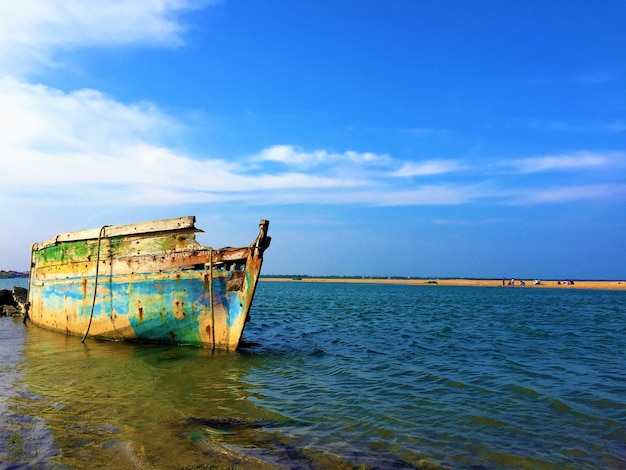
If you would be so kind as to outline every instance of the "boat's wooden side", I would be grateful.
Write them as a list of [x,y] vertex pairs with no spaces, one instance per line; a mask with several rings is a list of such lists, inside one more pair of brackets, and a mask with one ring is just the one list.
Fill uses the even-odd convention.
[[109,227],[104,229],[68,233],[42,243],[33,245],[29,294],[30,307],[29,318],[34,324],[71,335],[108,339],[185,344],[232,350],[237,348],[246,322],[260,273],[264,251],[269,244],[268,221],[262,220],[258,237],[249,247],[214,249],[202,246],[196,241],[193,220],[182,218],[133,225]]
[[93,239],[159,233],[178,231],[183,231],[202,232],[195,227],[195,216],[186,216],[177,218],[157,220],[124,225],[104,226],[99,229],[92,229],[62,233],[51,239],[33,245],[33,250],[39,250],[49,246],[57,245],[62,242],[82,240],[93,240]]

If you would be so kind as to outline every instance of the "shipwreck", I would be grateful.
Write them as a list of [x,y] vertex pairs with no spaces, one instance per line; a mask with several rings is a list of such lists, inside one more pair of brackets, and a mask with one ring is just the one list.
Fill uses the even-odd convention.
[[68,232],[32,246],[28,298],[28,320],[37,326],[82,338],[188,345],[231,351],[238,347],[247,321],[260,274],[264,253],[272,239],[267,235],[269,220],[261,219],[258,234],[249,246],[236,248],[226,247],[217,249],[201,245],[196,238],[195,216],[177,218],[122,225],[104,226],[98,229]]

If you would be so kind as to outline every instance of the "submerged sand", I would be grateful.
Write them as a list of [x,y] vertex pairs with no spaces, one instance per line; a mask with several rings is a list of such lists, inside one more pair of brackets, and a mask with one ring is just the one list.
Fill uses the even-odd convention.
[[[314,278],[310,277],[296,278],[284,278],[260,277],[260,281],[307,282],[315,282],[322,283],[326,282],[345,283],[368,283],[391,284],[425,285],[464,286],[476,286],[503,287],[503,279],[466,279],[458,278],[450,279],[446,278],[418,279],[401,279],[391,278],[387,279],[371,278]],[[533,279],[514,279],[511,285],[511,279],[504,279],[504,287],[511,288],[551,288],[570,289],[574,288],[593,289],[626,290],[626,281],[587,281],[575,280],[570,284],[565,280],[540,280],[538,284]]]

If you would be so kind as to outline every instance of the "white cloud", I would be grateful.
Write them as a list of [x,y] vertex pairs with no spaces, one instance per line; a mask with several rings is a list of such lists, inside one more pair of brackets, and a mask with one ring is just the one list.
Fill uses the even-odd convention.
[[439,205],[452,205],[468,203],[485,196],[487,193],[472,185],[465,186],[446,184],[439,185],[427,185],[416,188],[412,188],[382,192],[374,197],[370,202],[375,205],[382,206]]
[[329,164],[344,164],[369,165],[376,166],[387,165],[391,162],[391,158],[387,155],[380,155],[368,152],[364,153],[360,153],[353,151],[347,151],[343,153],[335,153],[324,150],[318,150],[306,152],[289,145],[277,145],[263,150],[257,155],[252,158],[254,161],[265,162],[278,162],[290,166],[298,167],[304,169],[309,169],[317,166]]
[[41,67],[55,65],[55,54],[61,50],[93,46],[104,46],[143,43],[174,46],[182,43],[181,34],[186,28],[177,19],[177,15],[213,2],[209,0],[115,0],[107,1],[59,0],[22,0],[0,2],[0,71],[20,76]]
[[[93,90],[84,90],[68,93],[40,85],[33,85],[10,78],[0,79],[0,168],[6,190],[2,196],[27,198],[35,202],[39,193],[45,198],[44,192],[51,192],[60,202],[73,199],[84,204],[117,203],[124,201],[134,204],[166,204],[252,198],[254,191],[349,187],[362,186],[367,182],[341,170],[327,175],[297,171],[265,172],[260,169],[251,174],[248,162],[206,158],[200,159],[180,153],[159,142],[165,136],[175,134],[177,124],[149,103],[126,105],[115,101],[103,94]],[[340,155],[330,154],[324,151],[298,152],[288,148],[273,147],[260,153],[274,159],[289,158],[292,153],[296,161],[360,162],[377,161],[377,155],[350,152]]]
[[546,131],[553,131],[575,133],[621,133],[626,131],[626,124],[623,120],[609,121],[581,121],[577,122],[567,121],[561,121],[536,119],[528,122],[528,125],[534,128]]
[[432,205],[453,205],[469,203],[478,199],[492,196],[491,192],[474,185],[460,185],[442,184],[440,185],[427,185],[416,187],[402,188],[374,185],[364,188],[327,188],[322,191],[301,191],[296,189],[284,192],[270,192],[263,195],[263,202],[275,204],[315,203],[332,205],[339,204],[354,204],[372,206],[409,206]]
[[[80,0],[25,0],[0,3],[0,85],[0,169],[6,190],[0,196],[4,203],[11,198],[38,204],[61,204],[69,200],[88,204],[160,205],[240,200],[255,202],[262,190],[263,201],[277,203],[312,202],[381,205],[465,204],[478,199],[497,199],[497,189],[471,183],[452,185],[447,183],[417,186],[410,181],[410,177],[444,175],[463,170],[467,166],[456,160],[396,161],[389,155],[350,150],[337,152],[321,149],[307,151],[291,145],[277,145],[267,148],[248,158],[227,160],[186,154],[170,145],[183,126],[150,102],[122,103],[97,90],[84,89],[66,92],[41,84],[29,83],[25,77],[31,72],[53,65],[63,51],[84,47],[136,44],[180,45],[185,27],[180,14],[214,2],[207,0],[122,0],[85,2]],[[509,163],[521,174],[543,171],[600,167],[623,158],[626,154],[581,153],[523,159]],[[577,197],[592,197],[593,190],[564,188],[540,192],[522,199],[534,203],[557,202]],[[417,135],[436,133],[436,129],[417,128],[408,130]],[[507,200],[517,200],[513,193]]]
[[[6,190],[0,197],[5,204],[8,198],[17,198],[34,204],[65,204],[68,200],[85,204],[168,205],[225,201],[245,201],[254,203],[263,191],[262,200],[268,203],[308,203],[388,205],[417,205],[466,204],[479,199],[534,204],[607,197],[616,194],[616,187],[564,187],[532,192],[507,186],[505,195],[494,185],[477,185],[474,181],[456,185],[444,183],[418,187],[405,177],[447,174],[465,169],[459,161],[431,160],[420,162],[396,162],[388,155],[350,151],[340,153],[323,150],[304,151],[288,145],[270,147],[247,159],[223,159],[188,155],[175,150],[167,143],[182,127],[151,103],[123,104],[95,90],[81,90],[65,93],[53,88],[5,77],[0,80],[0,167]],[[626,153],[581,153],[570,155],[539,157],[510,162],[521,174],[553,170],[582,170],[626,161]]]
[[624,201],[626,198],[626,184],[591,184],[587,185],[565,186],[543,189],[537,189],[530,191],[519,191],[516,199],[510,198],[509,203],[517,205],[534,204],[547,204],[562,203],[585,200],[620,200]]
[[397,170],[393,172],[393,176],[406,177],[419,176],[438,175],[458,171],[464,167],[460,163],[455,161],[435,160],[420,162],[409,162],[405,163]]
[[[290,146],[273,146],[246,160],[201,159],[175,151],[159,141],[168,133],[176,135],[176,123],[150,103],[124,105],[95,90],[83,90],[67,93],[41,85],[33,85],[11,78],[0,79],[0,127],[6,131],[0,134],[0,169],[6,190],[1,197],[29,201],[32,205],[65,204],[69,201],[83,205],[168,205],[230,201],[257,201],[259,190],[263,192],[262,201],[280,204],[306,202],[387,205],[453,204],[465,203],[479,196],[477,189],[444,185],[415,188],[389,185],[386,172],[394,163],[390,156],[350,151],[334,153],[323,150],[302,151]],[[405,165],[397,174],[438,173],[455,170],[456,163],[431,161],[418,166]],[[284,163],[282,171],[264,167],[274,162]],[[250,172],[250,161],[257,166]]]
[[506,162],[505,165],[513,166],[519,173],[530,173],[547,171],[572,170],[605,166],[614,159],[619,157],[624,158],[626,154],[622,153],[605,153],[605,154],[586,152],[581,152],[570,155],[562,155],[528,158]]
[[433,225],[454,226],[483,226],[506,223],[509,220],[501,218],[489,218],[487,219],[437,219],[433,221]]
[[123,142],[147,140],[158,140],[162,136],[171,135],[181,128],[178,124],[149,103],[142,103],[127,105],[120,103],[95,90],[83,90],[67,93],[41,85],[34,85],[6,77],[0,79],[0,127],[3,131],[0,135],[0,146],[7,148],[58,152],[62,150],[78,152],[83,151],[106,152]]

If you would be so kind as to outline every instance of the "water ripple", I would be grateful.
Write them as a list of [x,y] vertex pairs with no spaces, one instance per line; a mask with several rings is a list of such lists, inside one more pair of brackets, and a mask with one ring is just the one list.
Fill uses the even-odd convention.
[[98,465],[113,468],[191,468],[207,465],[248,468],[347,469],[456,468],[626,469],[626,292],[512,288],[468,288],[328,283],[260,282],[242,350],[234,354],[215,354],[206,350],[80,341],[37,329],[24,329],[20,322],[0,323],[0,442],[9,442],[18,432],[26,438],[22,457],[0,450],[0,461],[43,468],[86,468]]

